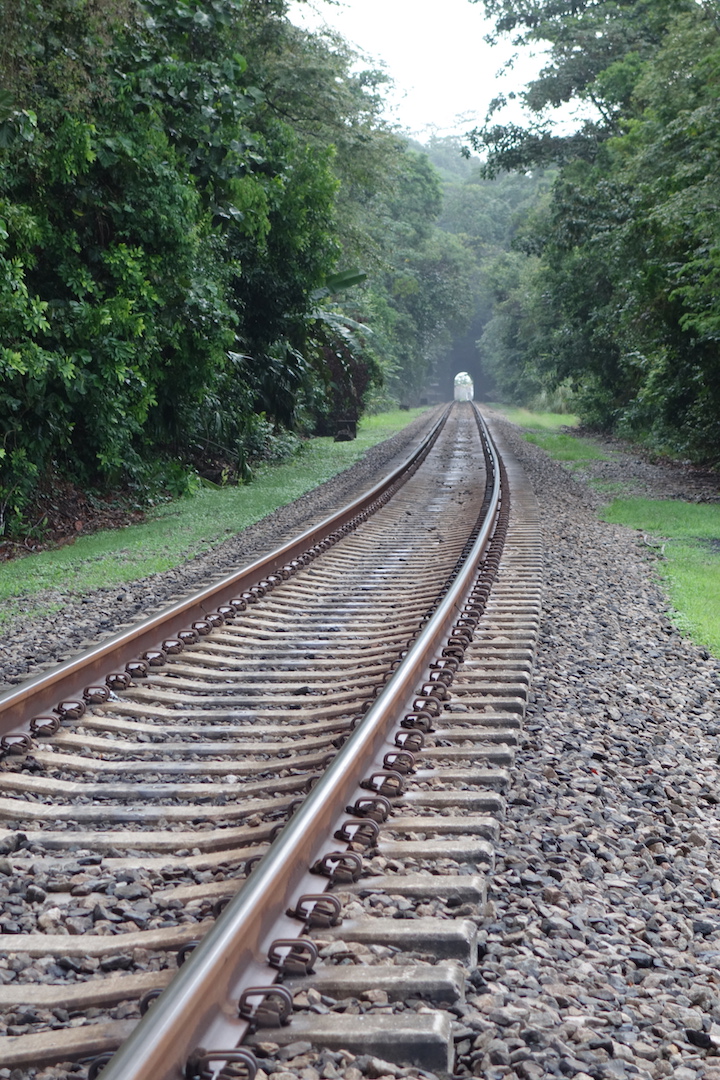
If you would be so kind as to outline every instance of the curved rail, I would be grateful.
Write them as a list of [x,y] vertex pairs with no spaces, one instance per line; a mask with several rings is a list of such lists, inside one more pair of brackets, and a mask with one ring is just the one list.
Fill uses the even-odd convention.
[[471,590],[481,560],[493,536],[501,500],[501,465],[483,420],[475,410],[491,466],[491,488],[482,509],[483,519],[474,543],[435,611],[362,721],[272,845],[250,877],[128,1039],[102,1071],[102,1080],[178,1080],[186,1075],[187,1058],[202,1045],[212,1050],[213,1060],[222,1060],[222,1049],[229,1052],[241,1042],[249,1024],[238,1016],[237,1002],[243,992],[273,980],[266,958],[273,939],[300,937],[305,925],[284,913],[302,894],[317,893],[318,881],[308,868],[338,848],[332,837],[343,816],[346,805],[368,794],[360,785],[368,770],[390,750],[398,749],[388,737],[401,716],[416,705],[417,686],[454,625]]
[[84,689],[95,680],[103,679],[109,670],[123,666],[144,652],[161,649],[163,640],[176,634],[195,619],[200,619],[261,579],[266,578],[364,513],[425,458],[437,439],[450,411],[448,407],[416,449],[396,469],[368,491],[292,540],[237,572],[224,578],[203,590],[116,634],[47,672],[38,675],[0,693],[0,738],[26,731],[30,716],[52,709],[63,699],[82,698]]

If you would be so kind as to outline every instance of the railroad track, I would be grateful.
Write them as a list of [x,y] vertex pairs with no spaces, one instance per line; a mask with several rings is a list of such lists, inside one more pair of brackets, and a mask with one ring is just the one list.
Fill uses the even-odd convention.
[[27,1071],[73,1061],[73,1075],[125,1080],[226,1076],[251,1077],[288,1043],[321,1047],[337,1077],[354,1054],[368,1054],[444,1074],[452,1071],[454,1044],[470,1037],[462,1021],[464,995],[472,989],[488,872],[527,696],[539,610],[540,557],[533,500],[512,460],[502,465],[473,406],[456,406],[441,419],[405,468],[330,520],[245,570],[56,670],[0,696],[2,748],[0,887],[6,897],[0,924],[0,998],[7,1034],[0,1037],[0,1064]]

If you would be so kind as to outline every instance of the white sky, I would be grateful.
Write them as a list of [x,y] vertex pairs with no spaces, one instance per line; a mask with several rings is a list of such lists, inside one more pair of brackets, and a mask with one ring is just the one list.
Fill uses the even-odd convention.
[[[307,3],[290,3],[290,18],[299,25],[315,30],[325,22],[371,58],[382,61],[397,87],[390,98],[390,118],[423,140],[434,130],[439,134],[462,134],[483,121],[489,102],[499,93],[521,88],[538,70],[541,61],[526,55],[509,75],[498,78],[498,72],[515,50],[506,43],[492,48],[483,39],[492,26],[484,17],[481,3],[471,3],[467,0],[343,0],[338,7],[318,0]],[[513,110],[512,119],[518,120],[521,112]]]

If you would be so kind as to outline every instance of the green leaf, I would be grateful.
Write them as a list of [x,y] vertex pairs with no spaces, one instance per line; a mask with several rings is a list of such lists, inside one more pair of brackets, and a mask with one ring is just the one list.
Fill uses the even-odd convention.
[[349,269],[327,276],[325,284],[330,293],[342,291],[361,283],[367,279],[367,274],[359,269]]
[[356,285],[361,283],[367,279],[367,274],[357,269],[350,269],[326,276],[324,284],[311,293],[311,299],[316,301],[346,290]]
[[0,123],[3,123],[10,118],[15,108],[15,101],[13,96],[9,91],[0,89]]

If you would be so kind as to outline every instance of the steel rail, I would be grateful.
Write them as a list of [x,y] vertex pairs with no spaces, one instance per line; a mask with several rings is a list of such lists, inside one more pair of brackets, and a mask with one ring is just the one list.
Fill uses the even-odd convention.
[[285,565],[363,512],[427,454],[437,438],[449,415],[449,407],[436,422],[420,444],[400,465],[369,490],[290,541],[236,572],[112,636],[53,668],[0,693],[0,737],[25,731],[31,715],[52,709],[62,700],[81,697],[84,688],[146,651],[157,649],[163,640],[171,637],[191,622],[224,603],[241,591]]
[[271,942],[278,937],[299,937],[304,925],[288,917],[285,910],[303,894],[318,892],[319,879],[308,871],[314,862],[338,846],[331,838],[347,803],[368,793],[358,785],[374,762],[396,746],[389,741],[390,732],[404,712],[410,711],[422,678],[461,611],[475,579],[479,563],[494,533],[501,496],[500,463],[486,426],[476,409],[476,417],[490,452],[493,475],[492,489],[484,521],[468,556],[441,602],[364,718],[268,850],[240,891],[236,894],[175,977],[101,1073],[101,1080],[182,1080],[188,1057],[201,1046],[213,1051],[216,1059],[242,1042],[248,1023],[238,1018],[237,1003],[243,990],[273,981],[266,959]]

